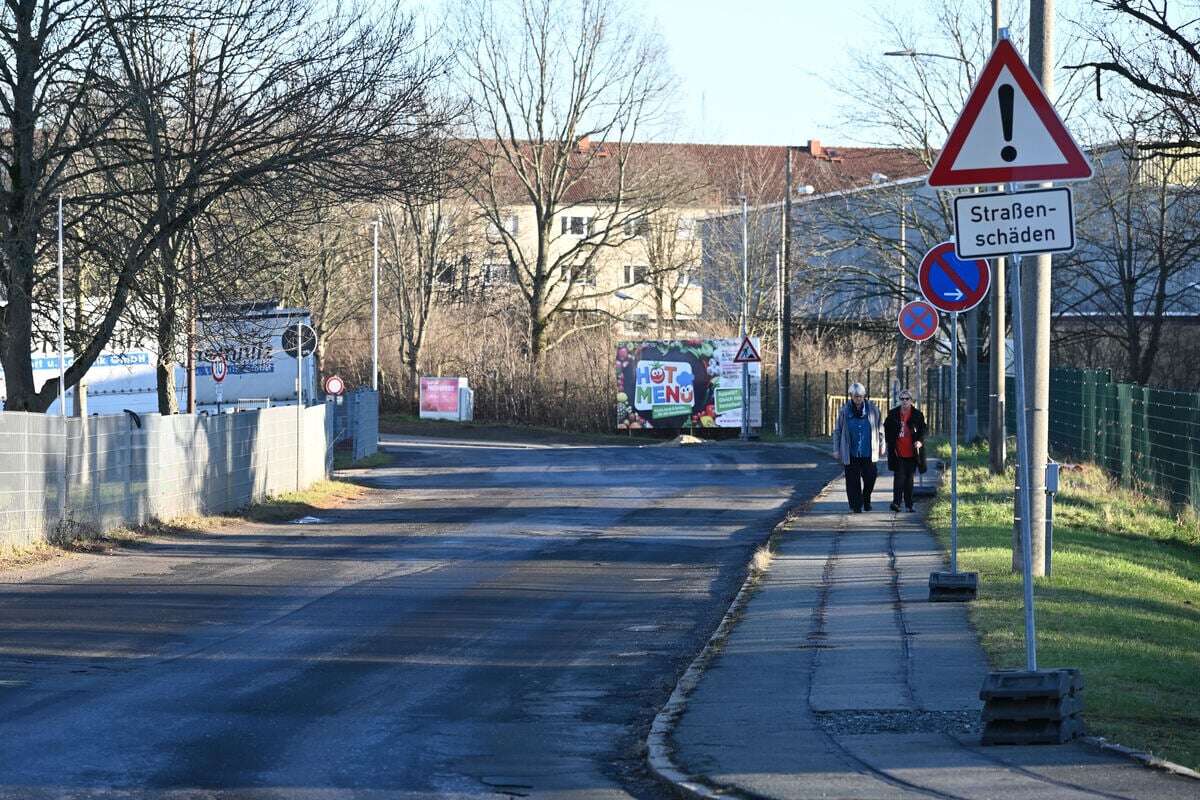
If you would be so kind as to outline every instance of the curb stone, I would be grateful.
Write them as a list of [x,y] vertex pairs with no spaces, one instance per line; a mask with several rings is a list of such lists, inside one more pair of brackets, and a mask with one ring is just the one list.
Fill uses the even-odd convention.
[[1149,768],[1161,770],[1190,779],[1200,780],[1200,772],[1170,761],[1165,760],[1146,752],[1137,750],[1117,743],[1108,742],[1104,737],[1086,736],[1080,740],[1087,744],[1109,752],[1113,752],[1140,763]]
[[[757,586],[760,573],[750,572],[725,614],[721,622],[700,653],[691,663],[678,682],[667,702],[654,718],[647,740],[647,759],[652,772],[661,779],[671,784],[685,797],[713,800],[739,795],[735,790],[714,788],[701,778],[688,774],[674,762],[670,734],[686,710],[688,698],[701,679],[707,667],[729,635]],[[772,531],[767,540],[767,547],[773,550],[773,544],[794,520],[794,512],[827,495],[831,487],[839,478],[834,478],[809,501],[789,507],[785,517]],[[811,445],[803,445],[815,450]]]

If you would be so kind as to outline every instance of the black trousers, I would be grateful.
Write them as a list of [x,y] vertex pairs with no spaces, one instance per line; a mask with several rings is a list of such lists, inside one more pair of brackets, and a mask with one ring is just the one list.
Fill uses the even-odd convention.
[[877,467],[872,458],[850,457],[850,464],[844,466],[847,495],[850,507],[854,510],[861,510],[865,503],[870,503],[872,493],[877,476]]
[[897,463],[894,475],[893,502],[898,505],[902,502],[906,508],[911,508],[913,504],[913,492],[914,476],[917,470],[917,457],[906,458],[897,456]]

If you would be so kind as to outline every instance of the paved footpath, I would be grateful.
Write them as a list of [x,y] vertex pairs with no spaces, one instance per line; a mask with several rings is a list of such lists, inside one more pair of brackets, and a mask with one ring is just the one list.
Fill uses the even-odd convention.
[[835,481],[782,533],[772,565],[739,612],[732,615],[687,676],[657,721],[650,742],[651,766],[690,795],[877,800],[920,797],[1022,800],[1081,800],[1085,798],[1200,798],[1200,780],[1148,767],[1124,755],[1082,741],[1062,746],[980,747],[980,690],[988,667],[962,604],[928,602],[928,573],[948,567],[921,514],[888,512],[891,481],[884,473],[876,490],[873,513],[848,514],[843,482]]

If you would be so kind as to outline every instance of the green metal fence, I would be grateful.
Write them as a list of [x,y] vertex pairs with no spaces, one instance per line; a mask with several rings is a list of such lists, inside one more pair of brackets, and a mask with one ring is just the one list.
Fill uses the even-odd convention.
[[1052,447],[1080,459],[1095,462],[1119,480],[1123,487],[1151,491],[1177,505],[1189,505],[1200,510],[1200,394],[1157,389],[1132,384],[1112,382],[1107,371],[1058,369],[1051,374],[1050,442]]

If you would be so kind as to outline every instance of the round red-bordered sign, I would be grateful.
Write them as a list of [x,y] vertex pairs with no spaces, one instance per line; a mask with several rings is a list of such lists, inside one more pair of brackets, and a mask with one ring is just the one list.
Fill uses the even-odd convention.
[[227,363],[223,357],[214,357],[211,362],[211,373],[215,382],[220,383],[224,380],[227,375],[228,371]]
[[898,324],[901,332],[909,341],[920,342],[928,340],[937,334],[939,326],[938,313],[934,307],[925,301],[913,301],[906,304],[901,310],[898,317]]
[[949,313],[963,312],[972,309],[986,297],[990,286],[990,272],[986,259],[962,259],[957,256],[953,242],[944,242],[930,249],[922,260],[918,273],[918,281],[923,295],[928,302],[936,308]]
[[330,375],[325,378],[323,382],[324,391],[326,395],[335,396],[341,396],[345,390],[345,382],[337,375]]

